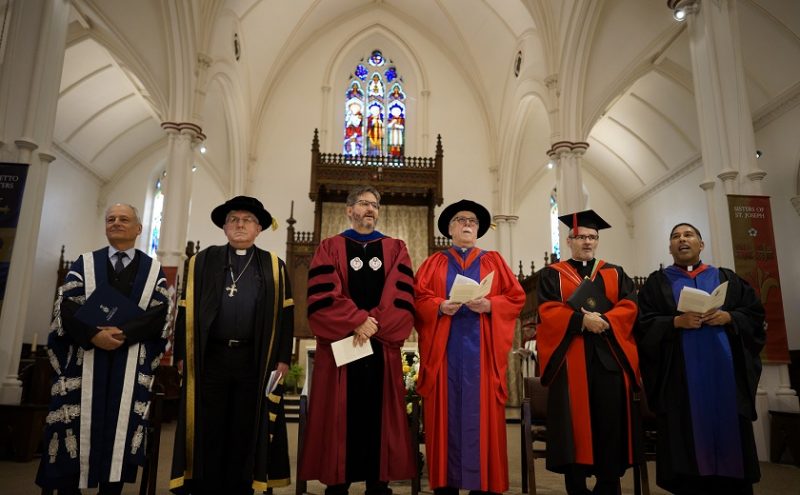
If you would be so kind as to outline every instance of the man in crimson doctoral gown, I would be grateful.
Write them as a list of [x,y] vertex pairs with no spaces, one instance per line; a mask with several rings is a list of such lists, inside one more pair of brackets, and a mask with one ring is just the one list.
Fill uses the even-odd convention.
[[[632,401],[634,391],[639,389],[640,380],[637,351],[632,331],[637,315],[634,284],[620,267],[595,258],[600,230],[611,227],[591,209],[558,218],[571,228],[567,241],[572,258],[548,266],[541,272],[537,289],[538,309],[541,322],[537,329],[537,346],[543,385],[549,387],[547,411],[547,469],[564,474],[567,494],[593,494],[620,494],[620,478],[628,467],[639,461],[640,453],[638,410]],[[585,279],[593,284],[597,296],[578,300],[569,299]],[[586,489],[586,478],[593,475],[597,479],[592,493]],[[593,311],[592,305],[602,306],[600,301],[592,299],[602,299],[608,307],[605,312]]]
[[[366,494],[371,495],[390,495],[389,481],[413,478],[416,472],[416,457],[412,453],[405,403],[405,389],[402,373],[401,347],[413,327],[413,272],[405,242],[386,236],[375,230],[380,208],[380,193],[370,185],[353,189],[346,201],[346,213],[353,227],[321,242],[312,260],[308,275],[308,323],[316,338],[316,351],[309,398],[309,414],[299,466],[299,479],[320,481],[327,485],[325,495],[346,495],[352,482],[366,481]],[[330,344],[352,336],[354,346],[370,346],[373,354],[337,367]]]
[[[503,493],[509,487],[506,439],[505,408],[508,395],[506,372],[517,318],[525,301],[525,294],[518,281],[499,253],[476,248],[475,243],[489,228],[491,220],[488,210],[480,204],[467,200],[461,200],[445,208],[438,220],[439,231],[454,243],[447,251],[432,254],[421,266],[416,277],[416,328],[419,333],[420,367],[416,391],[423,397],[425,436],[430,485],[436,495],[457,495],[460,487],[475,492]],[[492,275],[489,294],[466,300],[450,295],[457,277],[465,277],[477,283]]]
[[[704,246],[699,230],[686,222],[672,228],[669,249],[675,264],[651,273],[640,292],[640,317],[636,335],[642,362],[642,371],[649,404],[658,418],[657,484],[675,494],[753,494],[752,484],[761,479],[752,424],[756,418],[755,397],[761,370],[760,352],[765,343],[764,308],[752,288],[732,271],[702,263],[699,256]],[[702,289],[710,293],[724,282],[728,283],[724,305],[704,313],[677,310],[683,287]]]

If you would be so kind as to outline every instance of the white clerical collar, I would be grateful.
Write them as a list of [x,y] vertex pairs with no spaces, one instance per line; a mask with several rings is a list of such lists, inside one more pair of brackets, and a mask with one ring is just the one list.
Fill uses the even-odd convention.
[[588,265],[588,261],[584,260],[577,260],[573,258],[571,259],[577,263],[581,263],[582,266],[585,267]]
[[247,250],[245,249],[235,249],[235,254],[241,256],[243,256],[247,254]]

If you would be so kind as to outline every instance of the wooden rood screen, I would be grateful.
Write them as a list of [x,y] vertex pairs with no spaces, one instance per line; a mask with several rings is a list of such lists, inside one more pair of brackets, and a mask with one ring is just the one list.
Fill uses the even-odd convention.
[[[441,136],[437,137],[435,157],[355,156],[320,152],[318,133],[315,129],[312,143],[311,160],[311,175],[309,196],[315,207],[313,231],[296,231],[294,218],[288,219],[286,258],[287,268],[291,283],[295,306],[295,337],[304,338],[312,337],[308,324],[306,296],[309,264],[317,246],[323,237],[341,231],[335,227],[341,224],[344,216],[344,204],[348,193],[352,188],[363,185],[371,185],[381,193],[381,206],[416,207],[407,214],[419,216],[413,224],[424,227],[423,241],[428,247],[422,248],[416,258],[424,257],[445,246],[444,242],[434,235],[434,208],[442,204],[442,186],[443,156]],[[405,235],[395,234],[391,225],[381,225],[380,232],[405,239]],[[383,207],[380,219],[385,219]]]

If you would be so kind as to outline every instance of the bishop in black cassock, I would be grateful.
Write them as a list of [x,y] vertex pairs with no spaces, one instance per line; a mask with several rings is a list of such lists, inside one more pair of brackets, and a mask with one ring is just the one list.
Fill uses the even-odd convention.
[[180,312],[176,332],[176,358],[183,361],[184,381],[178,427],[176,433],[170,489],[175,493],[212,494],[250,494],[290,484],[287,432],[283,404],[283,384],[271,391],[266,388],[271,374],[276,371],[285,376],[291,359],[293,332],[293,304],[285,264],[274,254],[257,248],[253,243],[263,227],[273,225],[272,218],[256,198],[239,196],[216,208],[211,216],[215,224],[223,228],[229,241],[228,245],[208,247],[191,259],[186,284],[185,308]]

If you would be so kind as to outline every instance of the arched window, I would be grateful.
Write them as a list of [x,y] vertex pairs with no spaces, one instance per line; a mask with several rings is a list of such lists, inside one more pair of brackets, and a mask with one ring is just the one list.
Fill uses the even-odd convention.
[[557,197],[557,192],[556,188],[553,188],[550,194],[550,214],[551,236],[551,253],[554,254],[557,259],[560,259],[559,230],[558,210]]
[[391,60],[387,62],[380,50],[374,50],[365,64],[363,59],[357,64],[348,84],[345,95],[343,153],[352,156],[385,156],[400,157],[404,155],[404,137],[406,113],[405,98],[401,78]]
[[157,251],[159,244],[161,228],[164,199],[162,184],[163,179],[167,172],[164,172],[157,177],[154,186],[154,191],[152,205],[150,245],[149,243],[148,254],[152,256],[156,256]]

